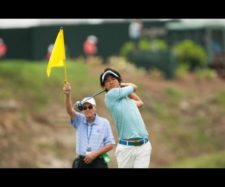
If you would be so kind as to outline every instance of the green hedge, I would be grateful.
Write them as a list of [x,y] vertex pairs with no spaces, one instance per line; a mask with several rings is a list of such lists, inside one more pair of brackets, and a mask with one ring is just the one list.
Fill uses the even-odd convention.
[[153,69],[151,68],[156,68],[162,71],[167,79],[171,79],[175,78],[176,62],[174,56],[170,51],[160,52],[155,52],[137,51],[133,51],[128,54],[128,60],[132,63],[136,65],[138,67],[143,67],[148,70]]

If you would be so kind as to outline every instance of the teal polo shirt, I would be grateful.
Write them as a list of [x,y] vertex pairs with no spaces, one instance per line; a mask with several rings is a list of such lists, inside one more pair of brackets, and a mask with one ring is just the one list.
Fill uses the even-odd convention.
[[126,87],[118,88],[114,88],[108,91],[105,96],[105,102],[108,109],[111,114],[114,121],[116,125],[118,131],[118,135],[120,139],[139,138],[148,138],[148,133],[146,129],[145,124],[138,108],[134,100],[130,99],[128,96],[134,91],[132,86],[128,86]]

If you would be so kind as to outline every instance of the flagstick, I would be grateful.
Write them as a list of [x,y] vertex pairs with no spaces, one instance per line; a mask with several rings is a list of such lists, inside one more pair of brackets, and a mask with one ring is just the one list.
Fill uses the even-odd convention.
[[[66,58],[65,56],[64,67],[64,83],[66,84],[68,79],[67,78],[67,69]],[[65,51],[64,52],[66,56],[66,50],[64,45],[64,49]],[[60,31],[61,29],[63,33],[63,27],[60,27]],[[63,35],[63,39],[64,41],[64,37]]]
[[67,83],[67,66],[65,61],[64,66],[64,83]]

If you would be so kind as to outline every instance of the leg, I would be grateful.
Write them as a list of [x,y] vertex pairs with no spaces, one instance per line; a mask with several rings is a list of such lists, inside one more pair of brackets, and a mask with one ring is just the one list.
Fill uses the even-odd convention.
[[149,168],[150,164],[150,158],[152,149],[151,144],[149,141],[147,143],[139,147],[135,147],[137,148],[136,151],[135,155],[136,157],[134,163],[134,168]]
[[75,158],[72,165],[72,168],[80,168],[78,167],[79,165],[79,158]]
[[133,164],[134,160],[133,151],[132,151],[134,147],[133,146],[129,146],[118,144],[116,150],[116,154],[115,152],[117,160],[118,168],[133,168]]

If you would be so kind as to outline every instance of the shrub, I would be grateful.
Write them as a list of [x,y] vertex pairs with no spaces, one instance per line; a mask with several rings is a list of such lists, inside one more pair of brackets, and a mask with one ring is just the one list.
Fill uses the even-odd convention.
[[177,62],[178,67],[181,64],[189,64],[190,68],[191,72],[192,71],[198,68],[203,67],[207,65],[207,54],[204,48],[190,40],[185,40],[175,45],[173,48]]

